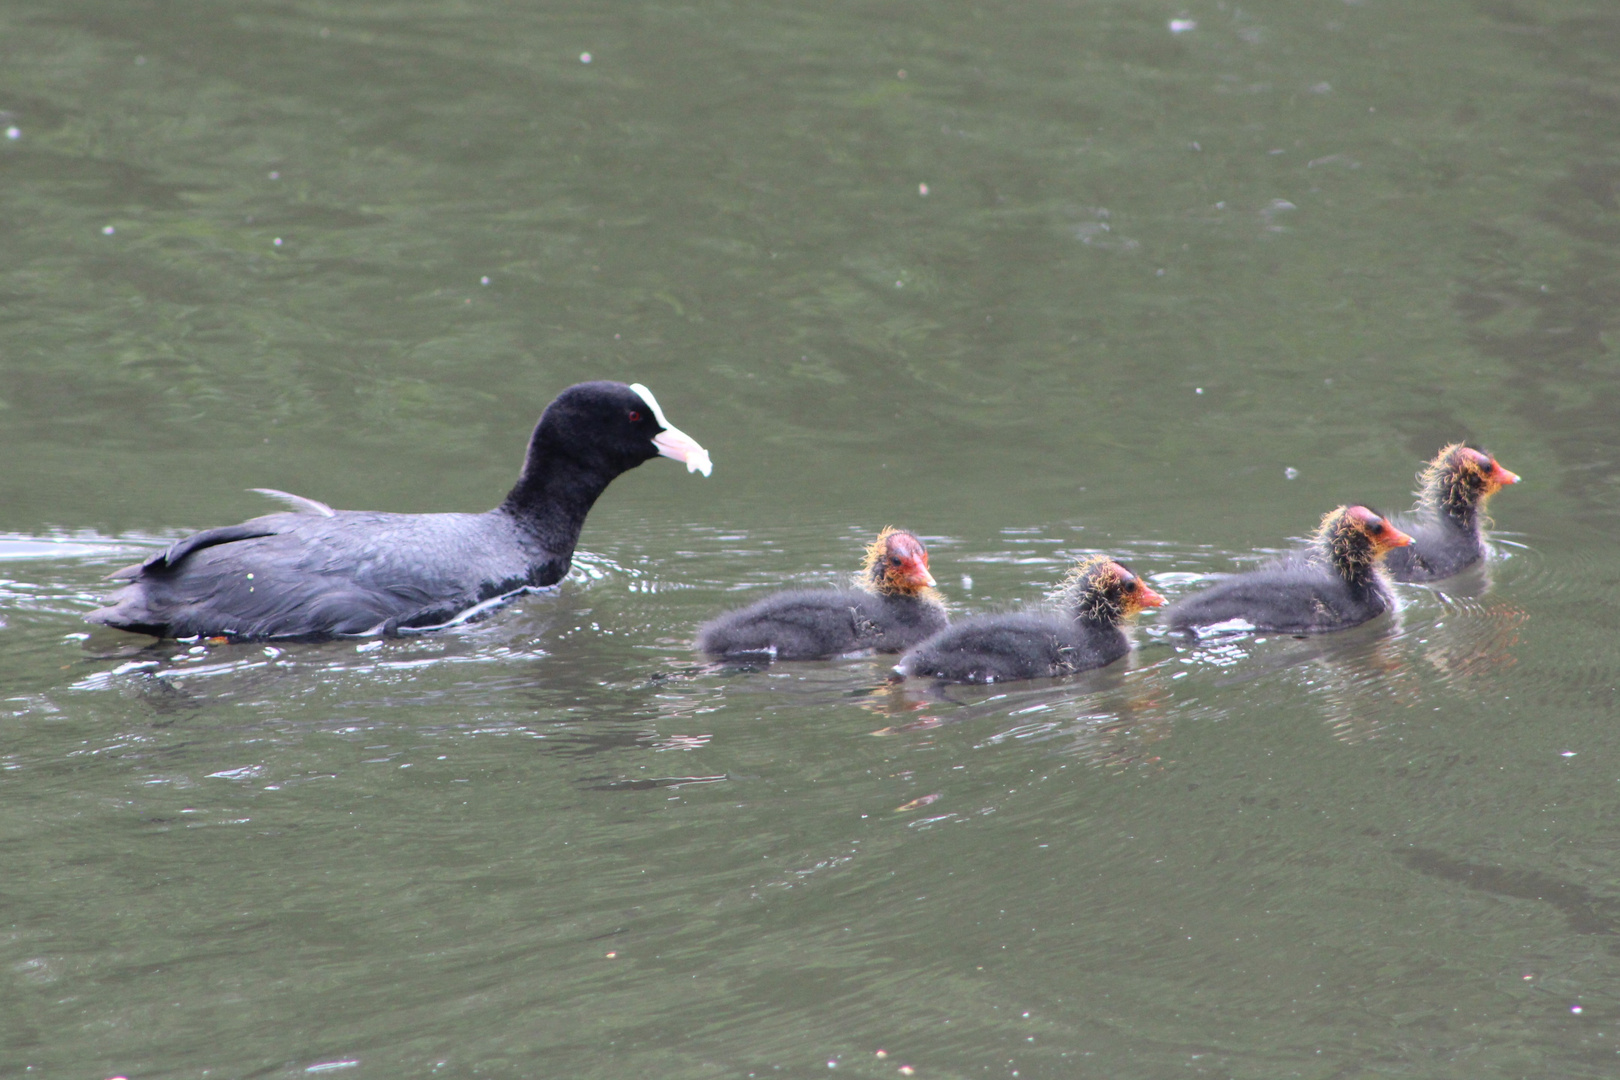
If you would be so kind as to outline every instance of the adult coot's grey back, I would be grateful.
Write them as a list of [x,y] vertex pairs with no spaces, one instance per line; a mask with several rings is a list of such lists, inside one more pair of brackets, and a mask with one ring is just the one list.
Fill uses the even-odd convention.
[[187,536],[161,553],[111,576],[129,582],[107,606],[87,614],[88,621],[161,637],[224,636],[235,639],[314,638],[344,635],[389,635],[452,623],[523,589],[553,585],[567,573],[586,514],[614,477],[656,456],[672,457],[706,476],[712,471],[708,454],[697,442],[667,422],[653,394],[643,386],[601,381],[570,386],[547,407],[533,432],[521,476],[500,506],[483,514],[400,514],[333,510],[318,502],[273,492],[298,508]]

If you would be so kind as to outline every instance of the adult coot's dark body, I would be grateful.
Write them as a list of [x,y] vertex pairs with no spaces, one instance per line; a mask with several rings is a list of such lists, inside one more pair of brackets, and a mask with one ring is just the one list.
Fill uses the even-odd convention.
[[1068,577],[1059,596],[1060,614],[1029,612],[977,616],[957,623],[907,652],[894,669],[901,675],[930,676],[946,681],[980,683],[1060,676],[1107,665],[1125,655],[1131,647],[1120,623],[1142,609],[1160,606],[1164,599],[1121,564],[1101,555],[1081,563]]
[[701,651],[715,656],[760,657],[788,660],[815,659],[866,651],[896,653],[947,626],[948,618],[934,585],[924,544],[912,533],[887,527],[867,549],[864,569],[856,589],[794,590],[775,594],[743,609],[722,616],[700,627],[695,646]]
[[1411,546],[1390,552],[1384,565],[1397,581],[1422,582],[1451,577],[1484,557],[1486,551],[1481,522],[1487,500],[1503,486],[1518,483],[1521,477],[1503,468],[1491,455],[1458,442],[1444,447],[1419,476],[1420,486],[1415,509],[1410,515],[1397,515],[1392,519],[1413,536]]
[[161,637],[223,636],[238,640],[396,634],[454,623],[522,589],[553,585],[567,573],[584,518],[599,495],[616,476],[658,455],[671,457],[708,476],[711,466],[705,449],[666,421],[654,396],[644,386],[605,382],[580,383],[565,390],[548,406],[534,430],[520,478],[500,506],[486,513],[403,514],[333,510],[313,500],[267,491],[294,504],[297,511],[271,514],[182,538],[165,551],[111,576],[128,582],[108,606],[87,614],[88,621]]
[[1185,630],[1241,620],[1256,629],[1299,634],[1340,630],[1363,623],[1391,608],[1393,601],[1380,561],[1389,550],[1410,544],[1411,538],[1364,506],[1341,506],[1325,515],[1310,548],[1252,572],[1233,575],[1205,590],[1178,600],[1164,611],[1164,620],[1172,629]]

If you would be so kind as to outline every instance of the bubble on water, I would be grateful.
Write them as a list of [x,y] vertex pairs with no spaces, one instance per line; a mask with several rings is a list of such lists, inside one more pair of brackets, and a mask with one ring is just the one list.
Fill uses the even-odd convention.
[[1286,479],[1292,480],[1297,478],[1300,474],[1298,469],[1293,467],[1285,467],[1284,474]]
[[283,242],[282,238],[278,237],[273,239],[273,245],[278,247],[282,246]]
[[1173,19],[1169,21],[1169,29],[1172,34],[1181,34],[1195,30],[1197,26],[1197,21],[1190,19]]
[[102,233],[109,236],[114,235],[116,231],[115,227],[112,225],[107,225],[102,228]]
[[581,52],[579,59],[582,64],[590,64],[593,58],[591,53],[587,52]]
[[486,275],[481,277],[480,281],[481,285],[489,285],[491,281],[490,277]]
[[919,183],[919,195],[926,197],[929,193],[929,186],[925,183]]
[[21,136],[21,129],[14,125],[7,127],[5,134],[7,138],[11,140],[18,140]]

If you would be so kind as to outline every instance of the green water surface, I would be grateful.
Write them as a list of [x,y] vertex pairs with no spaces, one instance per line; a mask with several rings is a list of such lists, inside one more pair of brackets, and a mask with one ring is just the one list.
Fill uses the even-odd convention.
[[[1595,0],[1313,0],[540,4],[493,0],[8,0],[0,12],[0,1077],[509,1077],[1535,1078],[1620,1076],[1620,664],[1620,7]],[[1173,597],[1289,544],[1340,501],[1403,508],[1422,460],[1462,437],[1487,445],[1526,482],[1497,496],[1491,564],[1438,587],[1401,586],[1399,615],[1326,639],[1173,640],[1145,618],[1131,659],[1074,680],[954,690],[887,682],[888,657],[722,670],[690,652],[698,623],[777,587],[840,583],[884,524],[918,530],[955,615],[1038,600],[1079,554],[1112,552]],[[643,382],[716,461],[707,481],[659,460],[618,479],[590,517],[571,579],[466,628],[415,640],[310,644],[165,644],[84,624],[108,573],[182,534],[268,510],[249,487],[283,488],[346,508],[484,510],[505,494],[536,415],[561,387],[591,377]]]

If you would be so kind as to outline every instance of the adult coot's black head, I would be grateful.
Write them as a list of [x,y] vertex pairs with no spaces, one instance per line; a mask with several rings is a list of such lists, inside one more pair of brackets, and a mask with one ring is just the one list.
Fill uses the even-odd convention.
[[666,456],[687,464],[689,471],[700,471],[707,477],[713,469],[708,454],[697,442],[668,422],[653,394],[644,385],[600,381],[577,384],[566,389],[546,408],[533,433],[523,473],[525,479],[551,459],[567,459],[592,472],[616,475],[657,456]]
[[706,449],[667,421],[653,393],[643,385],[598,381],[569,386],[548,406],[534,430],[521,475],[502,507],[508,512],[527,519],[578,489],[580,496],[588,491],[592,501],[613,477],[659,455],[686,463],[689,472],[711,473],[712,465]]

